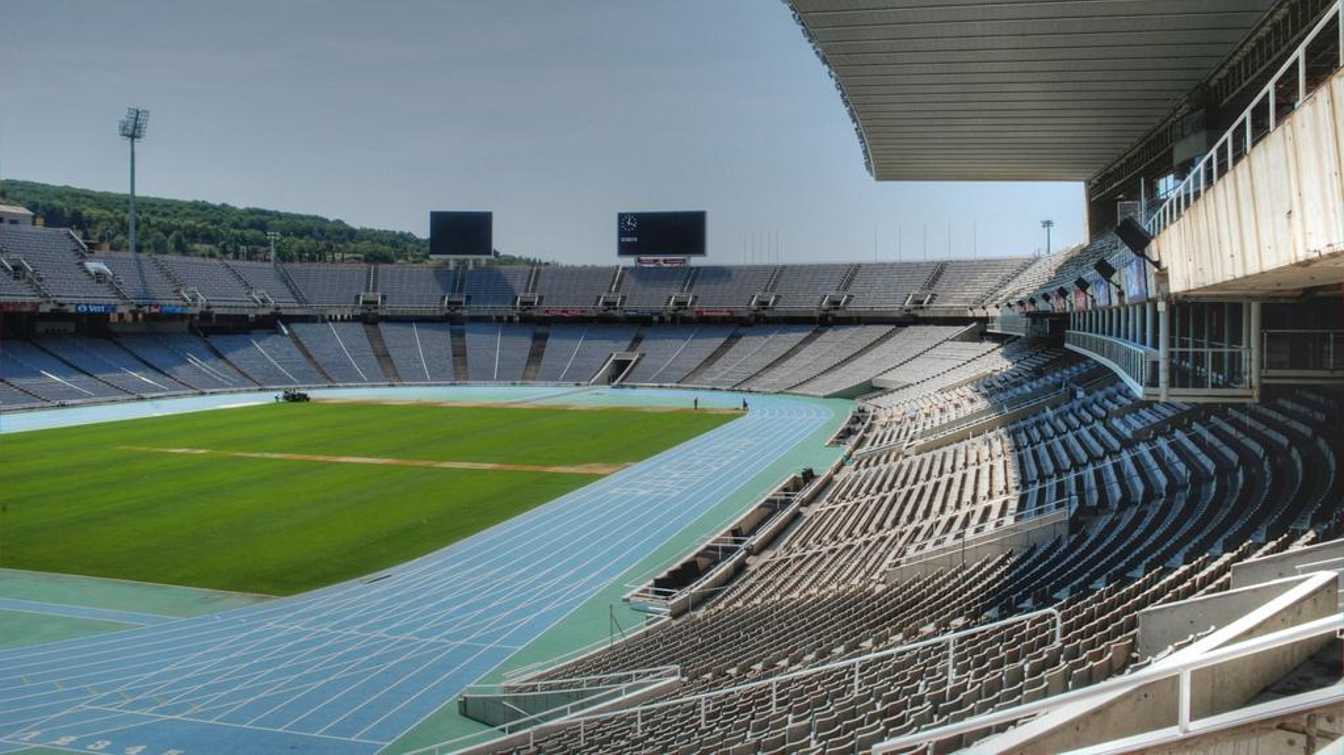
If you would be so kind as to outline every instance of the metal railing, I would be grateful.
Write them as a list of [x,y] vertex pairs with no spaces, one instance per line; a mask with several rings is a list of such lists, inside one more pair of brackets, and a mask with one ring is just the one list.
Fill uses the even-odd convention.
[[1171,389],[1240,390],[1250,388],[1250,350],[1245,347],[1180,347],[1169,349],[1169,385]]
[[1159,357],[1159,351],[1132,342],[1109,336],[1074,330],[1068,330],[1065,335],[1065,344],[1086,352],[1090,355],[1107,362],[1126,376],[1133,385],[1143,388],[1157,387],[1157,370],[1155,366]]
[[1262,331],[1262,369],[1282,371],[1333,371],[1344,370],[1344,331],[1338,330],[1304,329],[1268,329]]
[[[771,691],[771,712],[778,710],[781,704],[777,688],[781,683],[842,670],[853,669],[853,688],[856,693],[862,688],[861,673],[864,665],[922,648],[946,644],[948,649],[947,668],[949,682],[955,680],[956,641],[968,636],[1049,616],[1054,620],[1054,640],[1047,648],[1063,646],[1063,617],[1055,608],[1045,608],[1025,614],[856,657],[824,664],[727,688],[675,699],[660,701],[639,706],[570,716],[541,723],[531,729],[528,745],[533,747],[538,729],[577,726],[581,743],[586,744],[585,723],[633,716],[637,734],[642,734],[645,714],[674,707],[695,705],[699,707],[700,722],[702,726],[707,724],[711,701],[734,697],[748,691],[769,687]],[[479,735],[452,740],[410,752],[405,755],[438,755],[454,751],[449,745],[457,746],[462,741]]]
[[[1237,159],[1248,154],[1256,142],[1256,112],[1267,109],[1266,129],[1258,135],[1262,136],[1278,128],[1282,116],[1294,110],[1308,95],[1307,68],[1309,48],[1321,38],[1332,21],[1337,25],[1338,67],[1344,67],[1344,0],[1340,1],[1325,11],[1317,23],[1260,92],[1234,121],[1205,157],[1200,160],[1185,179],[1171,191],[1167,199],[1147,221],[1148,230],[1155,236],[1182,217],[1184,213],[1206,190],[1231,171]],[[1278,100],[1278,92],[1280,81],[1290,75],[1296,76],[1296,98],[1287,104]]]
[[[1179,660],[1175,660],[1098,683],[1083,689],[1064,693],[1041,700],[969,718],[959,722],[923,730],[885,741],[874,747],[873,752],[877,754],[900,751],[921,745],[933,748],[937,742],[964,734],[987,731],[993,727],[1010,724],[1070,704],[1093,700],[1112,693],[1132,691],[1143,685],[1172,677],[1178,677],[1178,731],[1183,735],[1201,734],[1199,722],[1192,718],[1191,689],[1191,672],[1344,630],[1344,613],[1322,618]],[[1339,697],[1344,700],[1344,688],[1340,688]]]

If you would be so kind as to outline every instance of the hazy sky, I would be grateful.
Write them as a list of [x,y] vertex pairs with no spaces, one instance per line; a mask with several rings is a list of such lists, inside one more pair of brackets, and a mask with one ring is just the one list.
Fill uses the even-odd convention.
[[126,187],[126,151],[115,125],[129,103],[151,109],[150,136],[138,152],[139,193],[315,213],[366,226],[405,229],[426,236],[429,209],[492,209],[497,248],[571,262],[611,262],[615,256],[615,212],[624,209],[708,209],[710,258],[724,262],[860,260],[882,259],[923,257],[947,257],[949,226],[954,256],[1028,254],[1045,244],[1039,220],[1054,217],[1056,248],[1084,236],[1082,186],[1075,183],[876,183],[867,175],[852,126],[827,73],[780,0],[469,0],[424,2],[6,0],[0,34],[0,176],[120,191]]

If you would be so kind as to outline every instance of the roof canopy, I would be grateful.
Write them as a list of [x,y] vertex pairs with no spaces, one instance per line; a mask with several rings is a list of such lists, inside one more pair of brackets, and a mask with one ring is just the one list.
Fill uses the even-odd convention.
[[1276,0],[834,0],[789,0],[802,26],[837,81],[856,126],[870,171],[877,180],[1086,180],[1157,123],[1243,40]]

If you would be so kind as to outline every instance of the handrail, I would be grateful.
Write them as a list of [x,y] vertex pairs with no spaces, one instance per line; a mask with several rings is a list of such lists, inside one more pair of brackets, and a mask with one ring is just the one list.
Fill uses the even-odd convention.
[[[1056,608],[1045,608],[1032,612],[848,659],[833,662],[734,686],[671,700],[664,700],[638,706],[571,716],[542,723],[536,727],[578,725],[581,740],[584,734],[583,723],[631,715],[635,716],[637,730],[642,729],[644,713],[691,704],[699,703],[702,726],[706,722],[709,700],[733,696],[749,690],[770,686],[772,709],[778,705],[778,683],[853,667],[855,689],[860,686],[860,668],[863,664],[921,648],[945,643],[949,646],[948,661],[949,681],[955,677],[955,648],[957,639],[1013,624],[1025,622],[1045,616],[1051,616],[1055,623],[1055,639],[1048,648],[1063,645],[1063,616]],[[441,743],[407,753],[405,755],[421,755],[440,752]]]
[[[618,678],[627,678],[635,682],[653,679],[667,678],[671,674],[680,674],[680,665],[665,665],[661,666],[577,677],[571,677],[530,681],[505,682],[497,684],[474,684],[466,688],[461,694],[486,696],[499,695],[530,694],[588,690],[621,686],[624,682],[610,682],[602,684],[587,684],[591,681]],[[570,685],[556,689],[544,689],[548,685],[559,685],[560,683]],[[497,689],[501,692],[472,692],[481,689]]]
[[1110,693],[1129,691],[1142,685],[1175,676],[1179,677],[1179,727],[1183,733],[1191,730],[1190,684],[1191,672],[1344,629],[1344,614],[1336,614],[1219,648],[1184,659],[1171,659],[1167,662],[1095,684],[1088,687],[1005,709],[976,716],[954,723],[911,733],[882,742],[872,748],[875,755],[902,750],[921,744],[930,744],[955,736],[1015,722],[1068,704],[1092,700]]
[[1275,130],[1279,124],[1276,90],[1280,79],[1292,69],[1296,68],[1297,98],[1292,104],[1292,110],[1307,97],[1306,70],[1306,56],[1308,47],[1314,43],[1332,19],[1338,20],[1339,40],[1339,66],[1344,68],[1344,0],[1340,0],[1324,11],[1318,22],[1245,109],[1181,183],[1169,194],[1167,199],[1146,222],[1149,231],[1155,236],[1180,218],[1188,207],[1202,195],[1206,188],[1205,174],[1207,168],[1212,167],[1207,186],[1211,186],[1219,180],[1218,161],[1221,152],[1225,151],[1225,166],[1222,176],[1231,172],[1234,161],[1233,139],[1239,134],[1244,135],[1243,157],[1249,153],[1254,145],[1253,113],[1264,101],[1268,106],[1269,123],[1267,133]]

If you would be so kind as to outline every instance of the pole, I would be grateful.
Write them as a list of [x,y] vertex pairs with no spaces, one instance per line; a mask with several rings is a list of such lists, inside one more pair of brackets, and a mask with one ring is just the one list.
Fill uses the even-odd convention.
[[135,198],[135,138],[129,138],[130,150],[130,182],[129,205],[129,251],[133,253],[137,252],[137,216]]

